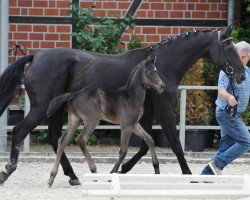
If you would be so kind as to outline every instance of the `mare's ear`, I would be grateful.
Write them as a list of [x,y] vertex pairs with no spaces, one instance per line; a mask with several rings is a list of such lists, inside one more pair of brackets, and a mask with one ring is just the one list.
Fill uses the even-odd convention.
[[146,63],[155,63],[156,59],[156,56],[150,55],[146,58]]
[[228,26],[225,33],[225,36],[231,36],[231,33],[234,28],[234,25],[232,24]]
[[234,28],[234,25],[232,24],[230,25],[225,29],[222,31],[221,30],[221,34],[219,40],[222,40],[227,38],[231,36],[231,33]]

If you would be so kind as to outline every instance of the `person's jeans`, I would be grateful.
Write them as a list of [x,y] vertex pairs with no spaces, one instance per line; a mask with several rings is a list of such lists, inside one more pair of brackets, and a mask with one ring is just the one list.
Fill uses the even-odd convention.
[[[215,161],[215,163],[217,167],[221,170],[231,162],[242,155],[245,152],[250,149],[250,134],[240,114],[236,114],[235,118],[228,116],[228,115],[224,110],[217,108],[216,109],[216,118],[221,128],[221,130],[220,134],[221,134],[220,146],[218,150],[215,155],[210,159]],[[201,174],[213,174],[213,173],[209,166],[207,165],[203,170]]]

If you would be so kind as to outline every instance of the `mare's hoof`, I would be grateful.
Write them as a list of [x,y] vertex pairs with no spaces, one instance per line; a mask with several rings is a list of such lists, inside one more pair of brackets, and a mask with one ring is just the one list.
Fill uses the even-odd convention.
[[80,179],[71,179],[68,181],[71,186],[74,186],[81,185],[80,181],[78,180]]
[[118,172],[121,174],[126,174],[128,172],[125,172],[121,170],[121,171]]
[[183,174],[190,175],[192,175],[192,172],[190,170],[188,171],[183,172]]
[[0,171],[0,185],[4,185],[3,184],[7,179],[8,177],[6,173],[2,171],[1,173]]

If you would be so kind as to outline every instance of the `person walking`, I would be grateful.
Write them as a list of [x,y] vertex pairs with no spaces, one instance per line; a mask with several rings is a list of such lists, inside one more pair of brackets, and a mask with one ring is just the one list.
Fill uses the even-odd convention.
[[220,144],[219,148],[209,163],[205,167],[200,174],[209,175],[218,175],[222,174],[223,169],[230,163],[242,155],[250,149],[250,134],[246,126],[243,121],[241,114],[245,111],[248,105],[250,93],[250,69],[246,66],[250,59],[250,44],[244,41],[241,41],[235,45],[238,52],[241,60],[245,68],[246,78],[241,84],[237,84],[233,85],[228,76],[222,71],[220,71],[218,82],[218,96],[216,102],[216,112],[215,110],[216,119],[219,124],[221,128],[220,134],[221,134]]

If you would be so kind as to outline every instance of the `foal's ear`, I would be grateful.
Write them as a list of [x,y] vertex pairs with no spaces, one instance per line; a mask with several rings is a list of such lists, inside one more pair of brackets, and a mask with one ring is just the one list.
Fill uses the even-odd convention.
[[156,59],[156,56],[150,55],[146,58],[146,63],[155,63]]

